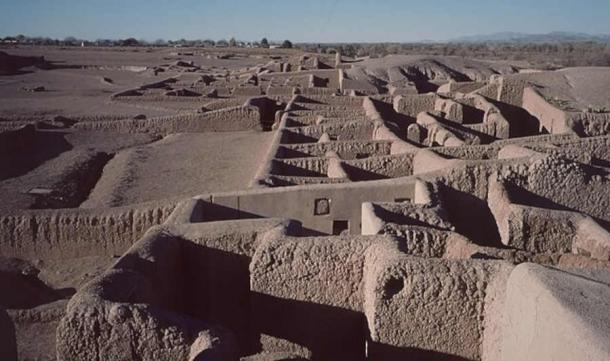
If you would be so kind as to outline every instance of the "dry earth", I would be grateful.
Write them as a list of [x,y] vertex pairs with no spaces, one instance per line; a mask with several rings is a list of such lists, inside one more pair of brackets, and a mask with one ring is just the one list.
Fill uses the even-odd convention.
[[610,68],[573,68],[540,72],[524,62],[495,62],[457,57],[391,55],[380,59],[359,59],[281,49],[185,48],[103,48],[5,47],[0,57],[0,360],[409,360],[609,360],[610,327],[610,76]]

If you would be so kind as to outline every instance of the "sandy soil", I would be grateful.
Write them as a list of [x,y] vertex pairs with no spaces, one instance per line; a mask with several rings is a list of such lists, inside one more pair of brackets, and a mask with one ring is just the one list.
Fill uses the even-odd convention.
[[[113,93],[181,74],[177,72],[167,72],[156,76],[143,68],[169,64],[178,60],[188,61],[211,70],[235,70],[265,64],[270,59],[264,56],[254,57],[238,56],[228,59],[217,59],[215,53],[194,53],[198,55],[173,55],[177,50],[167,48],[163,49],[155,49],[149,52],[142,49],[122,50],[92,49],[26,48],[11,48],[2,50],[12,55],[29,56],[38,56],[43,55],[58,68],[49,70],[43,70],[32,67],[22,69],[22,74],[0,76],[0,117],[25,116],[35,114],[51,118],[55,116],[120,115],[132,116],[142,114],[148,117],[173,114],[177,112],[175,105],[153,104],[138,104],[118,102],[110,102],[109,97]],[[33,88],[43,86],[46,91],[36,92],[26,92],[23,88]],[[101,80],[104,78],[110,79],[111,83]],[[179,50],[186,53],[190,50]]]
[[[589,107],[600,109],[603,108],[610,112],[610,94],[609,90],[610,78],[610,68],[604,68],[586,67],[584,68],[572,68],[564,69],[560,71],[565,77],[569,90],[566,96],[570,102],[572,107],[581,110],[587,109]],[[549,87],[547,91],[551,92],[555,89]]]
[[195,133],[170,135],[155,143],[130,149],[117,154],[106,166],[100,180],[88,199],[81,207],[88,208],[111,206],[117,206],[178,196],[190,196],[210,192],[224,191],[245,189],[255,174],[267,150],[272,133],[250,132],[233,132],[229,133]]
[[[72,191],[64,192],[66,185],[72,182],[71,178],[77,169],[82,169],[86,172],[91,169],[89,162],[102,154],[110,156],[119,150],[151,142],[158,138],[147,134],[122,134],[82,131],[76,132],[62,131],[39,131],[35,143],[30,145],[31,153],[15,155],[5,166],[14,167],[20,163],[29,162],[33,157],[44,161],[40,164],[32,163],[33,169],[23,169],[24,173],[14,177],[0,180],[0,213],[8,214],[20,209],[41,208],[40,196],[29,193],[33,188],[46,189],[58,192],[68,203],[60,203],[54,208],[70,206],[72,202],[68,198],[74,196]],[[53,147],[53,157],[46,160],[45,155],[51,152]],[[82,201],[75,200],[78,206]]]

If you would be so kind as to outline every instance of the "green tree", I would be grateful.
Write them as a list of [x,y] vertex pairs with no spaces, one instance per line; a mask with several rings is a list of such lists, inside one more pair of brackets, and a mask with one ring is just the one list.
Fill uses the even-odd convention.
[[261,45],[261,47],[265,48],[269,48],[269,43],[267,39],[268,38],[263,38],[260,43]]
[[285,40],[282,44],[282,48],[289,48],[287,49],[293,48],[293,45],[291,41],[287,40]]

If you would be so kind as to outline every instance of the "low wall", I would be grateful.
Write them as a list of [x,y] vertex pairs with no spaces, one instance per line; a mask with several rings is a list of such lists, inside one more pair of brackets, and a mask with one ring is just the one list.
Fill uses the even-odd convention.
[[429,112],[435,110],[435,102],[439,95],[433,94],[424,94],[420,95],[403,95],[395,97],[393,101],[393,107],[396,112],[406,115],[412,118],[416,118],[419,113],[424,112]]
[[543,98],[537,91],[530,87],[527,87],[523,92],[523,108],[540,121],[540,127],[552,134],[572,133],[574,131],[568,122],[567,113],[555,107]]
[[274,79],[278,80],[282,79],[298,77],[304,77],[306,82],[308,76],[313,75],[324,79],[328,79],[328,88],[339,89],[339,77],[338,70],[334,69],[315,69],[311,70],[306,70],[293,72],[281,73],[271,73],[258,76],[260,80],[264,81]]
[[199,132],[232,131],[260,129],[261,125],[260,122],[261,118],[259,109],[253,106],[245,107],[241,106],[198,114],[193,114],[142,119],[127,119],[112,121],[78,123],[74,125],[74,128],[85,130],[95,130],[125,132],[130,133],[148,132],[152,133],[165,134],[185,132]]
[[377,175],[381,178],[395,178],[409,176],[413,174],[412,162],[414,155],[411,153],[405,153],[401,154],[377,156],[372,156],[364,159],[346,160],[343,162],[353,170],[349,171],[351,180],[367,180],[367,176],[372,176],[370,173]]
[[568,123],[572,125],[572,127],[579,135],[588,137],[595,136],[605,135],[610,133],[610,113],[600,113],[578,112],[568,113]]
[[329,151],[334,151],[343,159],[353,159],[363,155],[370,156],[390,155],[390,141],[334,141],[325,143],[311,143],[288,145],[281,146],[278,152],[278,158],[287,158],[311,156],[322,156]]
[[[502,243],[511,247],[539,254],[544,253],[584,253],[596,259],[608,260],[610,255],[610,234],[591,218],[581,213],[567,210],[537,207],[533,205],[517,203],[515,193],[524,191],[496,180],[492,174],[489,187],[488,203],[497,223]],[[518,198],[523,199],[526,195],[522,195]]]
[[255,328],[260,335],[262,350],[268,352],[286,352],[313,359],[336,360],[363,360],[366,352],[366,330],[362,322],[363,266],[367,247],[374,242],[383,242],[384,236],[368,237],[351,237],[281,238],[270,239],[258,248],[250,266],[253,297],[253,314],[255,318]]
[[610,297],[610,273],[607,269],[595,271],[589,270],[557,269],[533,264],[523,264],[516,267],[510,276],[507,286],[506,306],[503,311],[509,321],[504,324],[501,360],[509,361],[531,360],[548,361],[567,361],[581,359],[584,355],[591,360],[606,360],[610,358],[610,346],[607,341],[610,335],[610,320],[607,301]]
[[368,249],[365,265],[364,306],[370,334],[368,349],[369,358],[377,360],[403,360],[407,359],[438,360],[453,359],[480,360],[484,347],[486,312],[495,303],[486,296],[491,293],[495,279],[505,277],[513,267],[501,261],[450,260],[418,258],[380,250],[381,244]]
[[347,121],[345,122],[341,122],[308,126],[292,129],[292,131],[311,137],[318,138],[324,133],[326,133],[338,140],[372,140],[373,125],[372,123],[359,121]]
[[405,178],[368,182],[299,186],[284,188],[270,188],[240,192],[228,193],[222,193],[198,197],[203,203],[203,221],[210,221],[214,220],[267,217],[280,217],[298,220],[302,223],[304,228],[317,233],[333,234],[333,221],[348,221],[349,234],[360,234],[361,210],[361,203],[369,201],[389,202],[399,199],[413,199],[414,179]]
[[57,259],[104,255],[109,256],[122,254],[151,227],[162,223],[169,217],[178,201],[162,203],[148,203],[125,207],[89,210],[77,209],[69,209],[30,211],[26,211],[13,215],[0,215],[0,254],[6,257],[15,257],[27,259]]
[[318,158],[311,157],[309,158],[300,158],[278,159],[274,159],[269,174],[274,175],[310,176],[326,176],[328,169],[328,159],[320,157]]

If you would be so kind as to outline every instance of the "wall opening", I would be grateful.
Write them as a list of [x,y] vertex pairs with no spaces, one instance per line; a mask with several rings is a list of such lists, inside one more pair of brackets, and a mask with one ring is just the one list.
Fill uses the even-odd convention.
[[345,220],[334,220],[333,223],[332,235],[339,235],[343,233],[347,233],[349,230],[349,221]]

